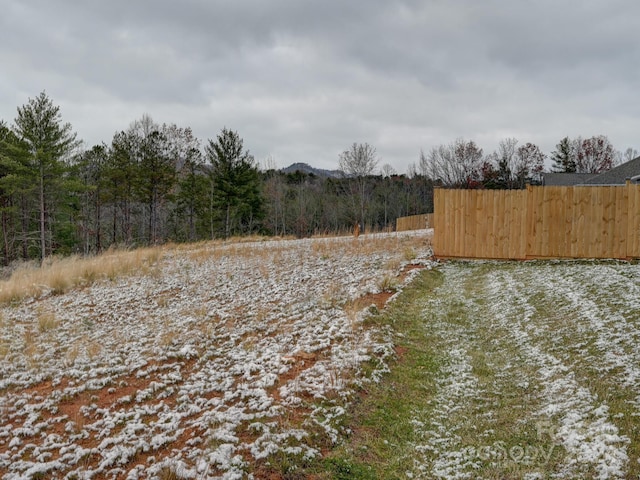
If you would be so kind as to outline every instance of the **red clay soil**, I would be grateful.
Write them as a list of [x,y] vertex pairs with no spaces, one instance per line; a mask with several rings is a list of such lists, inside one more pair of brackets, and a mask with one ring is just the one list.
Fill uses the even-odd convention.
[[[159,379],[159,373],[168,368],[175,368],[175,358],[164,362],[150,362],[142,368],[146,370],[153,369],[146,377],[138,377],[135,371],[117,378],[113,385],[108,385],[98,390],[87,390],[77,393],[70,397],[64,397],[57,406],[58,410],[54,413],[43,409],[40,413],[39,421],[44,422],[56,419],[47,426],[44,431],[31,436],[25,434],[24,439],[35,446],[40,446],[48,434],[56,434],[64,437],[69,434],[65,430],[66,423],[73,420],[81,429],[86,420],[90,420],[81,411],[82,406],[95,405],[98,409],[117,408],[117,401],[122,398],[128,396],[135,398],[136,393],[147,388],[154,381]],[[49,396],[56,390],[62,393],[69,385],[69,379],[64,378],[54,388],[52,381],[48,380],[22,390],[21,393],[25,393],[32,397],[41,396]],[[102,439],[97,438],[95,432],[89,432],[89,437],[76,441],[76,445],[86,449],[95,448],[101,443]],[[183,375],[193,370],[196,360],[191,358],[177,362]],[[26,418],[16,416],[10,419],[2,418],[4,425],[10,423],[15,427],[21,426]],[[84,464],[87,468],[96,467],[101,459],[99,455],[94,455],[96,459],[88,458]],[[175,406],[175,394],[162,399],[164,403],[170,406]],[[0,445],[0,453],[6,453],[8,449],[8,444]],[[146,400],[138,405],[152,404],[154,400]],[[50,460],[54,460],[60,456],[54,451]],[[133,466],[138,463],[137,456],[129,463]],[[108,477],[100,475],[92,477],[97,480]],[[0,476],[9,473],[0,468]],[[146,459],[150,455],[138,454]],[[185,431],[185,435],[190,432]],[[157,451],[152,453],[157,455]]]
[[[32,436],[25,436],[24,440],[36,446],[41,446],[44,438],[49,434],[57,434],[64,438],[68,433],[65,428],[68,421],[74,421],[81,430],[86,422],[93,422],[96,418],[88,417],[81,410],[83,406],[91,405],[101,409],[109,409],[118,408],[118,400],[128,396],[135,398],[137,392],[148,388],[152,382],[159,380],[159,374],[168,368],[174,368],[176,363],[174,359],[165,363],[151,362],[142,368],[147,371],[154,370],[142,378],[134,372],[119,377],[111,384],[100,389],[80,392],[60,400],[56,414],[46,410],[41,411],[40,420],[44,422],[55,418],[56,422],[51,422],[44,431]],[[132,468],[136,465],[146,465],[149,457],[162,457],[164,452],[184,449],[187,442],[196,435],[201,436],[206,429],[189,425],[175,441],[166,444],[155,450],[147,452],[138,452],[125,466]],[[279,387],[300,375],[303,371],[312,367],[318,360],[318,354],[300,351],[293,355],[289,361],[292,366],[268,391],[276,403],[280,401]],[[55,388],[50,380],[43,382],[20,391],[31,396],[47,396],[56,390],[62,391],[69,386],[69,379],[64,378]],[[300,426],[310,413],[310,409],[299,407],[288,410],[286,422],[290,426]],[[104,440],[96,436],[97,432],[89,431],[89,436],[74,443],[85,449],[95,449]],[[247,424],[247,429],[240,426],[238,434],[241,443],[252,443],[260,436],[250,431]],[[91,454],[83,461],[82,466],[86,469],[95,469],[103,459],[99,454]],[[283,477],[264,466],[260,469],[264,474],[254,473],[255,479],[279,479]],[[195,368],[196,359],[179,361],[182,377]],[[172,394],[160,400],[171,407],[176,405],[176,395]],[[15,427],[20,427],[26,418],[15,417],[9,420]],[[91,477],[95,480],[110,480],[114,475],[98,474]],[[142,406],[157,403],[157,399],[152,398],[136,404]],[[7,453],[8,444],[0,445],[0,453]],[[59,459],[59,452],[52,451],[53,455],[50,460]],[[116,434],[127,425],[122,425],[111,431]],[[251,461],[249,452],[245,452],[246,460]],[[152,423],[154,415],[148,415],[148,421]],[[8,473],[0,468],[0,477]],[[213,392],[210,397],[222,394],[218,392]],[[223,472],[210,471],[211,474],[222,474]]]

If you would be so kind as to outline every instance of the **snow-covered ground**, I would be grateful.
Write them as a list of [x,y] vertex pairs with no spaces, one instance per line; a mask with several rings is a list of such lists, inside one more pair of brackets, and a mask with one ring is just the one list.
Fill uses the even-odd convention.
[[[428,264],[429,251],[426,231],[352,238],[262,242],[169,249],[149,274],[104,281],[63,294],[27,300],[0,310],[0,475],[4,480],[39,478],[95,479],[108,478],[139,479],[156,478],[169,467],[183,478],[258,478],[261,468],[268,472],[281,457],[316,457],[338,437],[345,408],[357,385],[380,376],[393,352],[390,333],[362,325],[369,308],[357,298],[376,293],[410,263]],[[368,376],[360,369],[366,361]]]
[[442,266],[443,282],[423,300],[424,327],[433,340],[431,346],[440,365],[435,381],[436,393],[413,418],[418,440],[414,446],[414,478],[546,478],[583,479],[638,478],[640,411],[640,265],[611,262],[459,262]]

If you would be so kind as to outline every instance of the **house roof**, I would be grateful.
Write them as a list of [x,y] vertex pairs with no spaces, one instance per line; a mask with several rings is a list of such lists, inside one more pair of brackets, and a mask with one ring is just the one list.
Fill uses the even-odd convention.
[[543,173],[543,185],[548,186],[565,186],[588,185],[624,185],[629,178],[640,176],[640,156],[636,158],[600,174],[586,173]]
[[573,186],[586,183],[590,179],[597,176],[597,174],[585,173],[543,173],[543,186]]
[[640,156],[634,159],[617,166],[608,171],[602,173],[584,182],[586,185],[612,185],[625,184],[627,179],[640,175]]

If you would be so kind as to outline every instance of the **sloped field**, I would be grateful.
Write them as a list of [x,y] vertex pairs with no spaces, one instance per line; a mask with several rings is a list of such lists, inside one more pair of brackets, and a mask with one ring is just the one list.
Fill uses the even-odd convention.
[[382,235],[353,238],[201,245],[193,247],[167,249],[159,260],[138,275],[102,280],[62,293],[51,292],[2,308],[0,322],[0,477],[4,479],[33,478],[101,479],[110,478],[276,478],[328,449],[340,434],[346,405],[358,386],[378,378],[395,352],[387,329],[362,325],[371,304],[390,297],[382,291],[408,280],[409,265],[425,263],[430,252],[424,230],[417,235]]

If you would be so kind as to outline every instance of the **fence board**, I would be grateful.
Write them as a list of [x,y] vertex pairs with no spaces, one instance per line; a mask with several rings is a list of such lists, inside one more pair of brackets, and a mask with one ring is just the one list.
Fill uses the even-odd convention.
[[396,231],[401,231],[416,230],[428,228],[432,228],[434,220],[433,214],[422,214],[411,216],[396,218]]
[[637,253],[640,252],[640,190],[636,189],[630,189],[628,193],[628,208],[627,210],[628,214],[627,237],[627,249]]
[[434,196],[434,250],[437,256],[450,257],[509,259],[542,258],[621,258],[640,257],[640,185],[629,184],[624,186],[562,187],[558,186],[540,187],[527,186],[526,190],[495,191],[485,190],[458,190],[436,189]]

